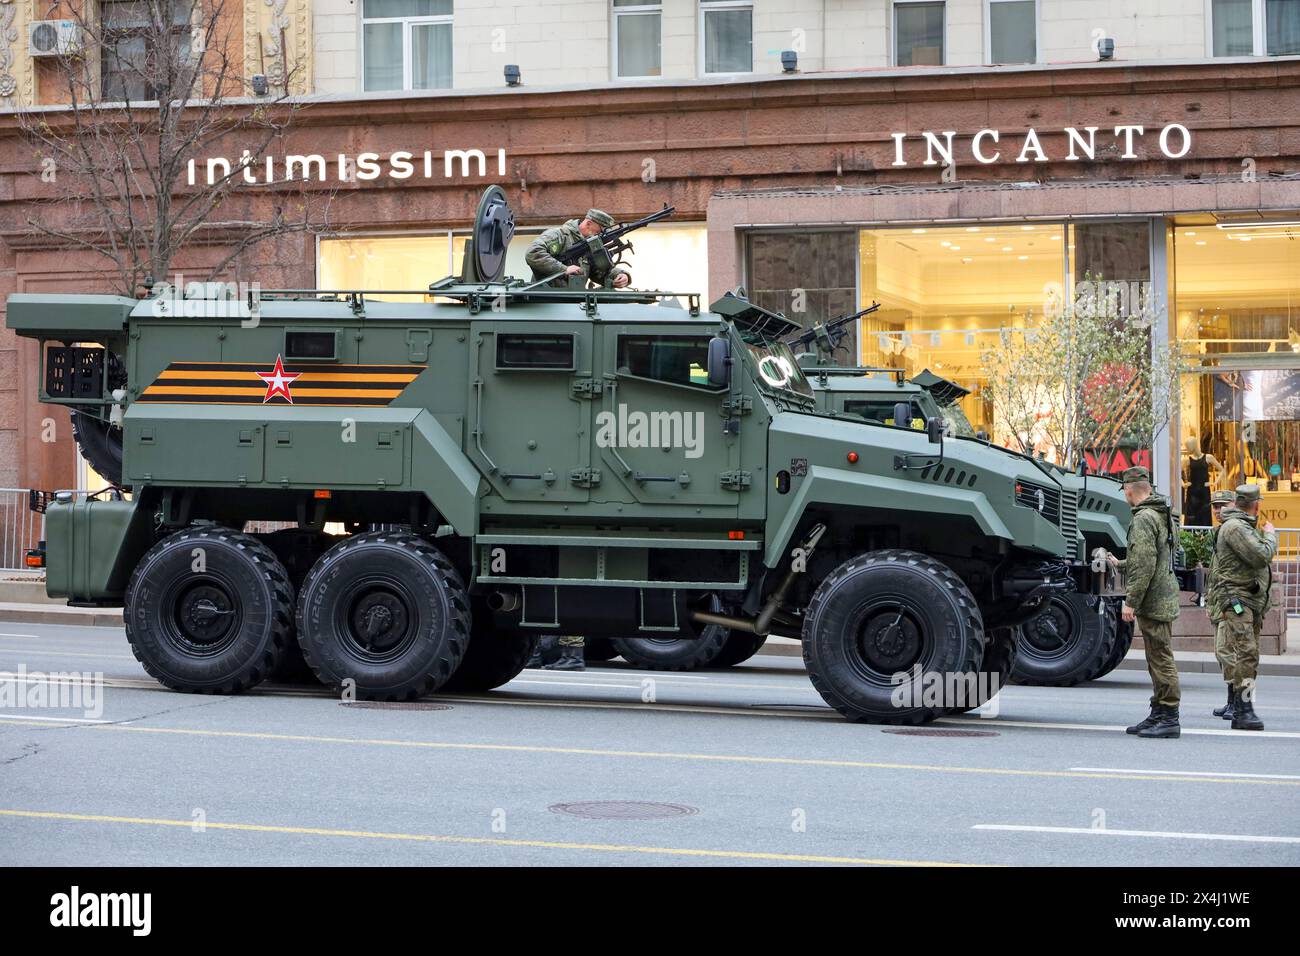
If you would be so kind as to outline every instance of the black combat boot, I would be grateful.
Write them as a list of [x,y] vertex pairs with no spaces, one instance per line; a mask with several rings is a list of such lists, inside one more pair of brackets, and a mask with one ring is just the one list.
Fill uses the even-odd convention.
[[1160,707],[1153,701],[1150,706],[1150,711],[1149,715],[1137,724],[1126,728],[1126,734],[1135,735],[1156,723]]
[[1244,688],[1237,691],[1233,705],[1232,729],[1249,730],[1264,730],[1264,724],[1254,711],[1253,702],[1253,689],[1248,697],[1248,691]]
[[541,641],[539,640],[534,646],[533,650],[525,665],[525,669],[535,669],[544,667]]
[[546,665],[545,669],[556,671],[580,671],[585,670],[583,647],[579,646],[562,646],[559,658],[551,664]]
[[1156,710],[1156,720],[1149,726],[1139,730],[1137,736],[1145,738],[1180,738],[1179,707],[1163,706],[1158,706]]
[[1234,701],[1235,693],[1232,683],[1227,683],[1227,699],[1226,703],[1223,707],[1212,709],[1213,716],[1229,720],[1233,719],[1234,709]]

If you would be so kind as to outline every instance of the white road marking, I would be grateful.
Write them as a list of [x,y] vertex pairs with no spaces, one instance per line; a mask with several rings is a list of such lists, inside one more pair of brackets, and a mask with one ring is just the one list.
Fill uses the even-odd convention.
[[1143,769],[1070,767],[1071,771],[1098,773],[1130,774],[1135,773],[1159,775],[1193,776],[1300,780],[1300,775],[1249,773],[1242,772],[1212,771],[1161,770]]
[[[977,718],[969,719],[945,717],[936,720],[935,724],[948,724],[975,727],[1011,727],[1041,729],[1104,732],[1124,732],[1127,728],[1123,725],[1085,724],[1007,720],[1000,718]],[[1182,735],[1227,736],[1240,739],[1248,737],[1273,738],[1300,738],[1300,732],[1268,731],[1234,731],[1230,729],[1213,729],[1191,728],[1183,726],[1181,730]]]
[[22,633],[0,632],[0,638],[35,638],[39,635],[34,634]]
[[1264,843],[1300,844],[1300,837],[1284,836],[1250,835],[1164,831],[1125,830],[1105,828],[1032,826],[1023,825],[978,824],[971,828],[977,830],[1029,832],[1148,838]]
[[111,721],[100,719],[65,717],[47,717],[32,715],[0,715],[0,720],[10,720],[28,722],[71,723],[104,724],[111,723]]

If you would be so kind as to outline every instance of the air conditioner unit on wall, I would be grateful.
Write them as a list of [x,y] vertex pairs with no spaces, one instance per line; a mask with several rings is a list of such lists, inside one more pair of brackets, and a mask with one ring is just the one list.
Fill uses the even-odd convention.
[[45,20],[28,23],[29,55],[34,57],[43,56],[69,55],[79,52],[81,48],[81,35],[79,23],[71,20]]

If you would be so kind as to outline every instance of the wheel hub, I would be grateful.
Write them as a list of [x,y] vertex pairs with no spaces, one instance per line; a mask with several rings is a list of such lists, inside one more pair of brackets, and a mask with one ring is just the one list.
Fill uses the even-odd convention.
[[923,646],[922,634],[915,621],[900,609],[880,611],[868,619],[863,626],[859,642],[859,648],[863,658],[874,669],[887,673],[906,671],[920,656]]
[[177,606],[177,622],[185,638],[199,645],[210,645],[219,642],[229,631],[235,616],[235,609],[229,594],[217,584],[205,583],[189,589],[181,598]]
[[1037,648],[1043,651],[1057,651],[1066,646],[1073,629],[1066,610],[1054,602],[1047,611],[1031,621],[1026,629],[1030,642]]
[[395,594],[386,590],[374,590],[363,595],[355,602],[350,619],[351,630],[361,648],[373,653],[381,653],[391,650],[401,642],[407,632],[409,616],[403,601]]

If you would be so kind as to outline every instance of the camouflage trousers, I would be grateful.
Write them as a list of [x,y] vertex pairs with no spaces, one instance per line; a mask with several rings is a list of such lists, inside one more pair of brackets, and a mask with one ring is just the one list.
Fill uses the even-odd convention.
[[1232,684],[1235,689],[1241,689],[1247,681],[1253,681],[1257,678],[1259,659],[1260,635],[1262,627],[1262,616],[1256,614],[1248,607],[1244,607],[1244,614],[1238,615],[1228,609],[1217,623],[1215,640],[1216,656],[1223,670],[1225,681]]
[[577,636],[567,635],[558,637],[558,646],[563,647],[584,647],[585,639],[583,636]]
[[1177,669],[1172,649],[1172,624],[1140,616],[1136,620],[1142,635],[1149,674],[1153,685],[1152,704],[1173,707],[1178,707],[1180,700],[1180,689]]

